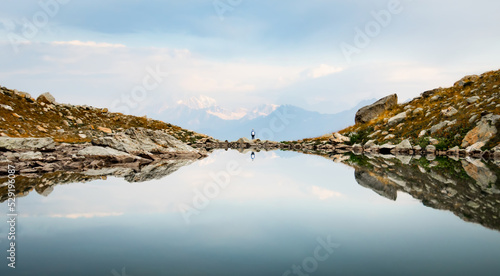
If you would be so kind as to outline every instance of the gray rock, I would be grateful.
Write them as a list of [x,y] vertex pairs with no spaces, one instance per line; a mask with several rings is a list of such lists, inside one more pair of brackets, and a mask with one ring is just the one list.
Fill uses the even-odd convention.
[[394,139],[396,136],[393,134],[389,134],[387,135],[382,139],[387,140]]
[[469,119],[469,123],[474,123],[478,117],[478,115],[476,114],[470,117],[472,118]]
[[412,111],[413,115],[416,115],[420,113],[423,113],[423,108],[416,108],[413,112]]
[[331,138],[329,140],[330,143],[335,144],[339,144],[344,143],[350,141],[350,138],[340,134],[341,133],[333,133]]
[[450,117],[456,115],[458,113],[458,109],[457,111],[454,107],[448,107],[448,108],[441,111],[442,114],[446,117]]
[[25,92],[17,91],[19,90],[14,89],[13,91],[15,92],[13,93],[24,98],[28,99],[32,99],[32,97],[29,93]]
[[50,150],[55,148],[55,143],[52,138],[20,138],[0,137],[0,149],[14,151],[30,150],[31,151]]
[[480,99],[480,97],[478,96],[475,96],[471,97],[467,98],[467,99],[466,101],[470,104],[474,103]]
[[355,117],[355,124],[362,123],[366,123],[376,118],[384,112],[384,111],[392,109],[393,107],[397,105],[398,98],[396,94],[392,94],[379,100],[373,104],[366,106],[358,110]]
[[426,91],[421,94],[421,97],[424,98],[428,98],[438,92],[439,92],[439,89],[434,89],[432,90]]
[[43,160],[43,156],[41,152],[37,152],[30,151],[28,152],[17,153],[13,155],[17,157],[18,157],[20,161],[38,161]]
[[389,143],[385,144],[384,144],[380,146],[379,147],[380,151],[382,152],[386,151],[384,152],[389,152],[396,147],[394,146],[396,145],[393,145]]
[[235,142],[242,144],[249,143],[253,142],[251,140],[245,137],[239,139]]
[[469,75],[464,77],[460,80],[455,83],[454,86],[457,87],[463,87],[467,85],[469,85],[473,83],[479,79],[479,76],[477,75]]
[[469,146],[466,148],[466,152],[470,152],[481,151],[481,148],[487,143],[483,142],[478,142],[474,144]]
[[37,102],[41,102],[49,104],[57,104],[57,103],[54,97],[48,92],[42,94],[37,98]]
[[11,106],[0,104],[0,107],[6,109],[10,111],[13,111],[13,108]]
[[387,198],[391,200],[395,201],[397,197],[397,190],[396,186],[389,184],[384,183],[380,181],[376,174],[371,173],[367,171],[356,169],[355,172],[355,178],[359,185],[371,189],[378,194]]
[[455,154],[455,155],[459,153],[459,149],[460,150],[458,146],[456,146],[450,149],[447,150],[448,154]]
[[431,127],[430,130],[431,134],[433,134],[440,130],[444,127],[449,125],[450,121],[443,121]]
[[473,145],[479,142],[483,142],[486,144],[489,140],[497,135],[497,130],[495,126],[496,122],[500,119],[500,115],[494,115],[490,114],[482,118],[476,126],[476,127],[467,133],[462,142],[461,147],[465,148],[471,145]]
[[132,128],[122,132],[117,133],[109,136],[97,138],[91,141],[94,145],[103,146],[107,146],[120,151],[126,152],[135,155],[144,154],[148,155],[153,154],[190,154],[195,155],[199,153],[197,150],[183,143],[172,136],[160,130],[153,130]]
[[365,149],[367,149],[375,147],[376,145],[374,140],[370,140],[366,142],[364,146]]
[[169,175],[176,171],[180,168],[188,165],[194,162],[194,160],[179,160],[173,159],[175,160],[164,160],[160,162],[156,163],[150,164],[142,168],[141,167],[141,171],[137,173],[135,172],[128,175],[124,176],[125,180],[129,182],[143,182],[152,180],[157,179],[161,179],[168,175]]
[[406,152],[412,149],[412,146],[409,140],[407,139],[406,139],[402,141],[402,142],[395,146],[394,150],[397,152]]
[[46,197],[51,193],[52,193],[54,189],[53,186],[48,186],[48,187],[44,189],[41,193],[42,196]]
[[436,151],[436,147],[433,145],[429,145],[427,146],[426,147],[426,152],[433,153]]
[[431,101],[436,101],[440,99],[441,97],[438,95],[436,95],[430,98]]
[[119,161],[127,162],[131,162],[135,160],[141,158],[139,157],[133,156],[125,152],[119,151],[109,147],[90,146],[79,151],[78,150],[77,156],[81,156],[89,158],[89,157],[94,158],[108,158],[113,159]]
[[492,194],[500,194],[500,190],[496,187],[495,183],[497,182],[497,178],[496,174],[491,171],[484,163],[479,160],[475,159],[467,158],[466,160],[462,160],[462,165],[465,171],[471,178],[475,180],[477,184],[481,189],[487,193]]
[[395,125],[405,120],[406,116],[406,112],[402,112],[393,117],[388,120],[388,124],[391,126]]

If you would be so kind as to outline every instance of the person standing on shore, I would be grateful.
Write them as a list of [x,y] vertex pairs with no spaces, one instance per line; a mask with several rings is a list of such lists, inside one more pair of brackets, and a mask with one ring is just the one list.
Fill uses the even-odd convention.
[[252,140],[256,139],[255,138],[255,133],[254,129],[252,129],[251,134]]

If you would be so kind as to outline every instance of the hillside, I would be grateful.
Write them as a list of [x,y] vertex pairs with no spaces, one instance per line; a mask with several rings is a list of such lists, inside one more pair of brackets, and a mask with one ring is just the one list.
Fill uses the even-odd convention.
[[[485,73],[481,75],[466,76],[448,88],[437,88],[423,93],[409,102],[397,104],[397,95],[392,95],[382,99],[372,105],[359,110],[356,116],[356,124],[339,132],[349,138],[348,145],[369,145],[398,144],[405,140],[414,146],[418,146],[423,149],[431,145],[435,150],[464,149],[471,151],[489,150],[499,146],[500,140],[497,129],[500,129],[500,70]],[[333,136],[329,134],[311,139],[304,139],[304,142],[326,142]]]
[[99,108],[57,103],[51,95],[47,93],[40,95],[36,100],[27,93],[0,87],[0,136],[19,137],[51,137],[57,142],[80,143],[89,142],[93,139],[117,132],[132,128],[143,128],[153,130],[162,130],[185,143],[193,143],[200,139],[208,136],[190,131],[174,125],[142,117],[126,115],[119,113],[111,113],[105,108]]

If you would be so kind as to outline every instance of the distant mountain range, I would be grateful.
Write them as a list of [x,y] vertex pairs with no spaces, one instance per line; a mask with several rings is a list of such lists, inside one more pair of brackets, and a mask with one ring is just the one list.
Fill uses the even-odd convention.
[[374,102],[374,100],[364,101],[352,109],[335,114],[324,114],[307,110],[291,105],[278,105],[270,104],[262,105],[250,110],[241,108],[234,110],[225,109],[217,105],[215,100],[206,96],[192,97],[186,101],[179,101],[175,106],[162,110],[161,114],[154,116],[158,119],[198,132],[206,134],[218,139],[232,141],[244,137],[249,137],[253,128],[257,134],[257,138],[264,140],[280,141],[295,140],[322,135],[330,132],[337,131],[353,124],[356,111],[363,106]]

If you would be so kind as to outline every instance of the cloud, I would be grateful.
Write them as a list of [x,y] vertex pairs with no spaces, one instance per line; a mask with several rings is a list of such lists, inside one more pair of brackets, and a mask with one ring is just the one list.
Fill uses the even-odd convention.
[[342,196],[342,194],[338,192],[330,190],[316,186],[313,186],[312,189],[312,194],[316,196],[321,200],[325,200],[329,198]]
[[55,218],[67,218],[72,219],[85,218],[104,217],[116,216],[120,216],[124,214],[123,212],[111,212],[107,213],[103,212],[98,212],[94,213],[82,213],[62,214],[54,214],[50,215],[50,217]]
[[77,40],[72,40],[74,41],[53,41],[52,44],[55,45],[67,45],[76,46],[89,47],[108,48],[121,48],[126,47],[125,45],[121,44],[115,44],[102,42],[100,43],[92,41],[89,41],[85,42]]
[[302,73],[305,75],[309,78],[314,78],[312,79],[320,78],[326,76],[343,71],[343,68],[339,67],[335,67],[324,64],[321,64],[321,65],[315,68],[308,69]]

